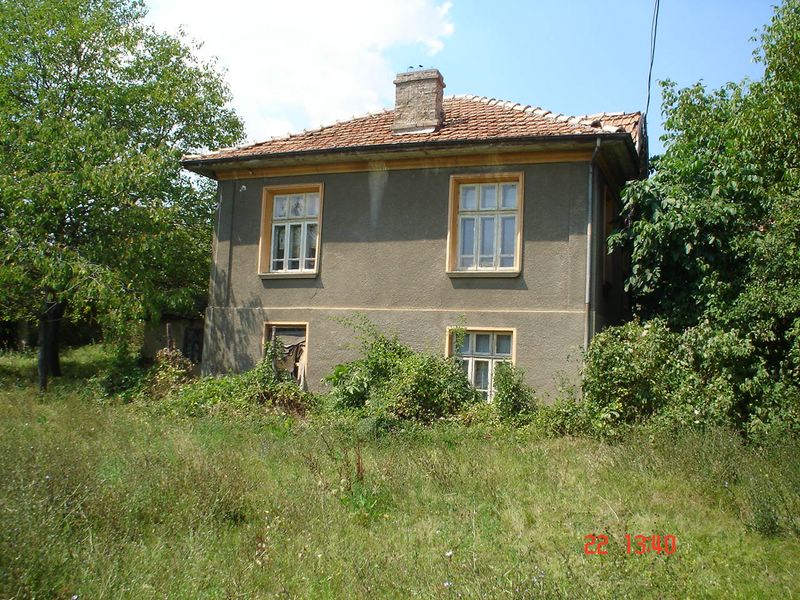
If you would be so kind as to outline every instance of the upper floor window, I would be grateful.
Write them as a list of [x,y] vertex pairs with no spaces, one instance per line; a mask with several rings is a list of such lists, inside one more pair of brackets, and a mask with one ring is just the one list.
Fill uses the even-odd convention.
[[279,187],[265,187],[264,192],[261,243],[259,265],[259,271],[262,275],[287,276],[313,276],[318,272],[322,203],[322,184]]
[[523,173],[501,173],[497,174],[460,175],[451,177],[447,272],[453,275],[517,275],[521,270],[523,195]]

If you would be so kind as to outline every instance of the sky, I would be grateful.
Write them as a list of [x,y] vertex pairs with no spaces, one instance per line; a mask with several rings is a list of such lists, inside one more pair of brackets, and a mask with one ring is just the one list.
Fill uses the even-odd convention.
[[[247,142],[258,142],[390,107],[394,104],[394,75],[413,66],[436,67],[442,72],[448,94],[474,94],[543,107],[557,113],[574,115],[645,109],[653,0],[239,0],[195,0],[189,5],[178,0],[147,0],[148,19],[157,29],[175,34],[180,26],[189,38],[203,44],[197,53],[206,60],[214,56],[226,73],[235,108],[245,122]],[[671,79],[682,88],[701,81],[710,88],[762,75],[762,67],[753,61],[754,35],[771,19],[773,0],[661,0],[648,125],[651,155],[663,152],[661,102],[658,80]]]

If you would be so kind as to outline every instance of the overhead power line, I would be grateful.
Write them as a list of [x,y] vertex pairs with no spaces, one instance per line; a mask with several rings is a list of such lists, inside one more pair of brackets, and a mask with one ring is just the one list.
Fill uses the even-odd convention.
[[653,67],[656,48],[660,0],[654,0],[654,7],[651,25],[650,48],[649,69],[647,83],[647,98],[646,102],[645,115],[647,115],[649,111],[650,100],[651,96],[651,88]]

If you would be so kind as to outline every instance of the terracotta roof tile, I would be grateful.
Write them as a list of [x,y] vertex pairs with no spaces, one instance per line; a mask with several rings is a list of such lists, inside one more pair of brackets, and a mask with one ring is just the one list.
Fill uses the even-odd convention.
[[424,143],[436,144],[457,141],[485,141],[553,136],[594,135],[606,133],[628,133],[636,144],[638,140],[641,113],[600,113],[592,115],[572,116],[554,113],[544,109],[490,98],[473,96],[452,96],[444,99],[445,120],[441,128],[434,132],[424,133],[396,134],[392,132],[393,110],[386,110],[296,134],[235,148],[222,149],[205,155],[185,156],[184,160],[195,161],[252,158],[279,154],[313,152],[351,148],[368,148],[374,146],[397,146]]

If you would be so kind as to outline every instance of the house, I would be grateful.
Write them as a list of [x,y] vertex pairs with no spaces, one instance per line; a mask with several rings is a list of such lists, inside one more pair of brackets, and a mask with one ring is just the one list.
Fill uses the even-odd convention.
[[[291,346],[304,345],[301,362],[311,389],[321,389],[320,381],[337,363],[354,358],[353,333],[336,319],[359,313],[418,349],[460,353],[473,384],[490,396],[493,365],[509,358],[525,370],[527,381],[539,390],[553,390],[555,374],[576,375],[582,350],[596,331],[625,317],[624,256],[605,252],[605,240],[618,213],[620,186],[646,172],[647,142],[642,113],[609,113],[572,117],[514,103],[473,96],[443,97],[444,81],[437,69],[404,72],[397,76],[395,108],[261,143],[183,158],[185,168],[218,181],[218,209],[209,302],[205,320],[203,372],[216,373],[249,369],[261,358],[264,340],[278,334]],[[462,348],[455,349],[450,331],[457,326],[468,329]]]

